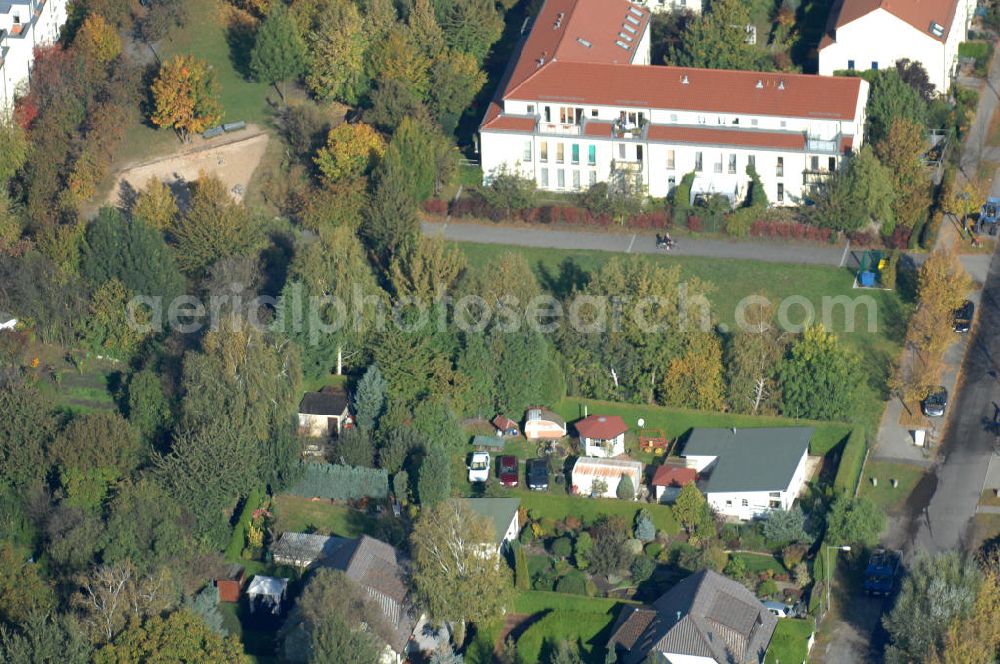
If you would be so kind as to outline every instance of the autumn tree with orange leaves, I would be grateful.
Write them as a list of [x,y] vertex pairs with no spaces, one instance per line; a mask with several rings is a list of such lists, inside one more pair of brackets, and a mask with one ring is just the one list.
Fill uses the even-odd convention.
[[174,128],[183,142],[187,141],[191,133],[202,132],[221,121],[222,111],[218,98],[218,87],[213,71],[205,62],[189,55],[179,55],[163,63],[159,73],[151,88],[154,100],[154,110],[150,118],[157,126]]

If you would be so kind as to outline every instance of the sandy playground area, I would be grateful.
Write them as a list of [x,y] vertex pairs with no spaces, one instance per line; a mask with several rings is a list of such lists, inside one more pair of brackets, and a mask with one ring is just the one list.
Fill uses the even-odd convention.
[[248,125],[247,129],[208,140],[198,136],[174,153],[127,166],[118,172],[107,202],[114,204],[131,197],[132,193],[143,188],[150,178],[157,178],[174,188],[187,182],[197,180],[201,172],[218,176],[238,202],[242,200],[252,176],[265,152],[269,137],[262,129],[254,125]]

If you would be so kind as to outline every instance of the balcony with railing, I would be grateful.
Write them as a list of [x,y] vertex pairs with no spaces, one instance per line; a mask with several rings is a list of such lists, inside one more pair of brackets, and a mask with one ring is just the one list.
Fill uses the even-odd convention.
[[831,155],[840,154],[843,135],[839,133],[830,140],[826,140],[808,136],[806,138],[806,151],[810,153],[827,154]]

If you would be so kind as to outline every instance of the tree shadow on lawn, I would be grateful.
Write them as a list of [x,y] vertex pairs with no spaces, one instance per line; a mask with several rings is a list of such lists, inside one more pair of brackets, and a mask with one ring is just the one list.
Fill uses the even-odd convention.
[[247,20],[241,20],[235,15],[230,21],[225,33],[230,52],[230,59],[235,71],[247,80],[252,80],[252,75],[250,68],[250,55],[255,43],[255,32],[252,23]]
[[559,265],[558,271],[554,272],[543,264],[538,265],[539,281],[544,289],[550,292],[557,298],[565,298],[574,292],[582,290],[590,280],[590,274],[585,270],[572,258],[566,257]]

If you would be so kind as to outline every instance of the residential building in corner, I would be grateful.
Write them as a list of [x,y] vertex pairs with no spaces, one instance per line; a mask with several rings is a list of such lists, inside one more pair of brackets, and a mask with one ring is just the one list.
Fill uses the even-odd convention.
[[965,39],[974,2],[967,0],[836,0],[833,5],[825,33],[819,45],[819,74],[828,76],[839,70],[866,71],[893,67],[897,61],[905,59],[922,64],[938,92],[946,93],[957,69],[959,44]]
[[33,62],[35,48],[55,43],[59,37],[60,28],[67,20],[67,0],[0,0],[0,114],[6,116],[13,110],[16,97],[23,95],[26,91]]
[[800,204],[862,141],[869,84],[857,78],[650,66],[650,10],[624,0],[546,0],[529,34],[512,60],[480,128],[482,166],[486,183],[502,168],[533,179],[542,191],[582,191],[597,182],[615,182],[627,177],[653,197],[666,197],[688,172],[695,174],[691,198],[701,194],[723,194],[735,202],[744,199],[749,188],[748,164],[754,166],[773,205]]

